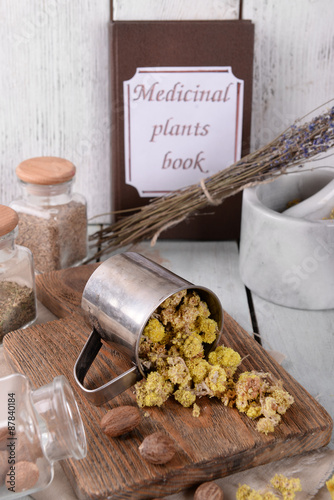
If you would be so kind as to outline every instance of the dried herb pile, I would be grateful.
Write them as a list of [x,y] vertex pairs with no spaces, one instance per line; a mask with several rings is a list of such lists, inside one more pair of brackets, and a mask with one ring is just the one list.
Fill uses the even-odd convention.
[[15,243],[25,246],[30,249],[33,254],[35,269],[40,272],[46,272],[60,269],[71,266],[83,260],[87,254],[87,223],[86,206],[75,201],[72,201],[65,205],[57,205],[53,207],[54,211],[54,216],[46,218],[28,213],[19,212],[19,233]]
[[33,289],[12,281],[0,281],[0,340],[2,340],[5,334],[22,327],[34,320],[36,316],[35,298]]
[[195,291],[183,290],[166,299],[153,314],[144,329],[139,348],[139,356],[142,365],[147,371],[147,377],[136,383],[135,390],[138,407],[162,406],[171,396],[184,407],[192,407],[193,417],[200,417],[200,408],[196,402],[201,397],[217,398],[223,405],[236,408],[250,418],[257,421],[256,427],[259,432],[266,434],[274,432],[275,428],[281,421],[282,417],[293,403],[294,399],[283,387],[281,381],[275,380],[271,374],[257,371],[245,371],[234,377],[242,360],[240,355],[231,348],[220,345],[205,356],[206,348],[217,340],[218,326],[215,320],[211,318],[208,306]]

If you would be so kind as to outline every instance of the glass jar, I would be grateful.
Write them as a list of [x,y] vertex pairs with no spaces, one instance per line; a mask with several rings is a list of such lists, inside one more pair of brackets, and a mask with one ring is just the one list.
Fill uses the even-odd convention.
[[0,499],[10,498],[15,499],[44,489],[52,482],[54,470],[54,462],[72,457],[76,459],[85,458],[87,451],[86,438],[81,415],[68,380],[63,376],[58,376],[50,383],[36,390],[32,390],[30,383],[26,376],[15,373],[0,379]]
[[11,208],[0,204],[0,340],[1,342],[5,334],[11,331],[28,326],[34,322],[36,318],[36,303],[35,280],[33,260],[31,252],[26,248],[16,244],[16,240],[18,232],[18,214]]
[[19,230],[18,243],[27,247],[33,252],[35,271],[42,273],[78,265],[87,257],[87,210],[86,201],[82,195],[72,192],[76,169],[70,161],[55,157],[41,157],[30,159],[23,162],[15,169],[22,191],[22,198],[14,201],[9,205],[19,214]]

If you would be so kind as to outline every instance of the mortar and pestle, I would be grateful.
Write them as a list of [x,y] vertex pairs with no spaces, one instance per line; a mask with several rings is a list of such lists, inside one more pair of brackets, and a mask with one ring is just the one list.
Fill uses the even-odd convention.
[[[269,301],[287,307],[310,310],[334,309],[334,220],[329,218],[334,206],[334,168],[317,168],[313,170],[293,172],[279,177],[272,182],[245,189],[243,195],[240,247],[240,272],[243,282],[252,292]],[[298,202],[289,207],[294,200]]]

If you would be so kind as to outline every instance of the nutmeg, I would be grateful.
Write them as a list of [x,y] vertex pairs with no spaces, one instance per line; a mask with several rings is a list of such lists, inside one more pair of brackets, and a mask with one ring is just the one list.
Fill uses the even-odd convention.
[[127,433],[131,431],[138,426],[141,420],[141,415],[139,410],[137,407],[124,405],[112,409],[107,412],[101,419],[100,424],[102,431],[109,437],[115,437],[120,436]]
[[8,453],[5,451],[0,451],[0,487],[4,485],[6,476],[8,469]]
[[223,492],[221,488],[215,482],[211,481],[210,482],[206,482],[201,484],[195,491],[194,500],[223,500]]
[[5,450],[7,446],[7,439],[9,435],[8,432],[8,427],[1,427],[0,430],[0,450]]
[[173,440],[169,436],[163,432],[158,431],[146,437],[143,441],[139,447],[139,451],[142,457],[149,462],[153,464],[164,464],[170,461],[174,456],[176,452],[176,447]]
[[16,434],[16,446],[15,453],[17,462],[22,461],[32,462],[36,463],[38,458],[43,457],[43,453],[39,439],[35,436],[29,439],[25,433],[21,432]]
[[15,464],[15,491],[18,492],[29,490],[36,484],[39,478],[39,471],[38,467],[35,463],[27,461],[20,461]]
[[[40,444],[39,439],[29,440],[25,433],[15,433],[15,474],[17,468],[26,470],[29,466],[33,471],[37,471],[33,466],[36,462],[38,458],[43,457],[43,452]],[[8,472],[10,472],[8,459],[9,457],[8,447],[5,451],[0,448],[0,487],[5,484],[6,476]],[[4,447],[5,445],[7,447],[8,438],[6,438]],[[18,464],[29,464],[28,466],[20,465]],[[14,485],[17,489],[17,484]]]

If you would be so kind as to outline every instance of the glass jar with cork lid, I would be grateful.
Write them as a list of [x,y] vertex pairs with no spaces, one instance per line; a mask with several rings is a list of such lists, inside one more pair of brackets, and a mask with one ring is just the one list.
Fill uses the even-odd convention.
[[19,236],[18,243],[27,247],[32,251],[35,265],[35,271],[42,273],[78,265],[84,260],[87,254],[87,207],[85,198],[80,194],[72,192],[76,171],[75,166],[68,160],[56,157],[37,157],[23,161],[15,170],[22,190],[22,198],[13,201],[10,206],[19,214]]
[[34,322],[36,318],[36,307],[35,278],[33,260],[31,252],[26,248],[16,244],[16,239],[18,232],[18,214],[11,208],[0,204],[0,340],[1,342],[5,334],[11,331],[28,326]]

